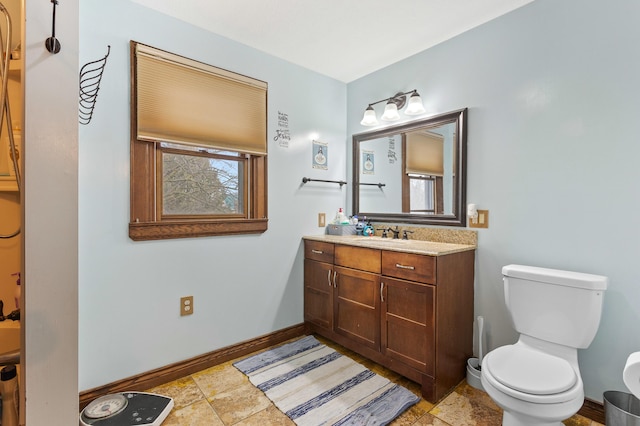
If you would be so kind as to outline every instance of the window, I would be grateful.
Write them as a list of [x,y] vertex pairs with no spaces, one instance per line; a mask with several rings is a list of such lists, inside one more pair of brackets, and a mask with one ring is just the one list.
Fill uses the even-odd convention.
[[266,83],[131,41],[132,94],[131,179],[131,214],[128,234],[134,240],[148,240],[251,233],[263,233],[267,228]]
[[409,213],[426,213],[435,214],[435,197],[436,193],[435,188],[435,178],[430,176],[409,175],[410,205]]
[[246,194],[244,182],[246,182],[246,158],[235,153],[216,153],[209,150],[193,148],[169,144],[161,144],[158,153],[161,163],[162,177],[159,181],[161,194],[159,214],[164,219],[197,216],[237,218],[246,217]]
[[403,212],[408,213],[433,214],[444,214],[443,184],[444,166],[443,160],[444,136],[431,130],[421,130],[415,132],[407,133],[403,138],[403,157],[404,161],[402,181],[403,199]]

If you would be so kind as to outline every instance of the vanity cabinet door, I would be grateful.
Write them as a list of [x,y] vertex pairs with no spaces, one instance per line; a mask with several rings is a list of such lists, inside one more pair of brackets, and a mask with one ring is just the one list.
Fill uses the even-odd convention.
[[434,377],[435,371],[435,286],[391,278],[382,277],[381,334],[382,352],[388,357]]
[[304,319],[328,330],[333,329],[333,285],[335,277],[335,272],[332,264],[305,259],[304,264]]
[[336,332],[349,338],[358,343],[379,351],[380,345],[380,276],[377,274],[335,266],[337,274],[334,290],[334,328]]

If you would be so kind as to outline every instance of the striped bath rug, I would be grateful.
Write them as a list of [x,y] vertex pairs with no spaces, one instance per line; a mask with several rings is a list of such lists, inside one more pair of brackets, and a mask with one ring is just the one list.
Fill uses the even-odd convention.
[[250,381],[263,392],[283,412],[299,426],[336,425],[386,425],[408,408],[419,401],[418,397],[406,389],[372,372],[356,362],[321,343],[312,336],[308,336],[301,339],[258,354],[234,363],[235,367],[248,376]]

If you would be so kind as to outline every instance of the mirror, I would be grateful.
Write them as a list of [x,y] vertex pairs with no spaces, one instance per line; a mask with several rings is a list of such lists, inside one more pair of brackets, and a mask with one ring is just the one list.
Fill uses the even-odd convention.
[[456,226],[466,226],[466,132],[467,108],[420,120],[353,135],[353,213],[377,221]]

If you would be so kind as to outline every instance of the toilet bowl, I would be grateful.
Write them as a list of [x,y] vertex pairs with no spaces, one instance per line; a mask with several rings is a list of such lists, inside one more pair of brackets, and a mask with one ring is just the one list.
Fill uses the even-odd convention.
[[562,420],[569,418],[579,410],[584,401],[583,384],[578,370],[565,359],[548,353],[527,344],[526,337],[520,339],[517,344],[500,347],[486,355],[484,359],[481,380],[484,389],[504,412],[503,425],[560,425]]
[[607,277],[519,265],[508,265],[503,268],[505,300],[515,328],[521,334],[516,344],[499,347],[491,351],[484,357],[481,374],[481,381],[484,389],[499,407],[503,409],[503,425],[562,425],[561,421],[577,413],[584,401],[583,384],[578,364],[577,349],[588,347],[596,333],[600,320],[603,295],[607,285]]
[[627,361],[623,370],[623,381],[629,390],[636,398],[640,399],[640,352],[635,352],[628,355]]

